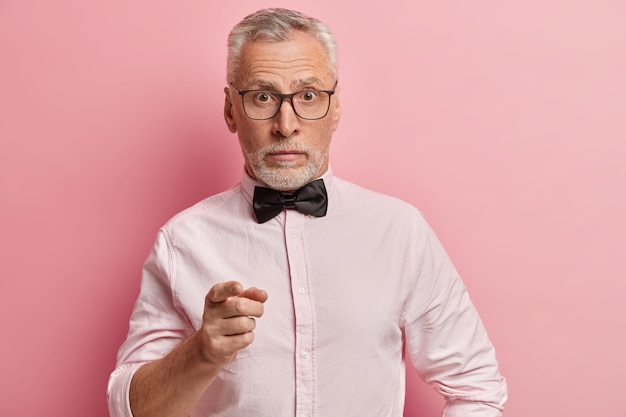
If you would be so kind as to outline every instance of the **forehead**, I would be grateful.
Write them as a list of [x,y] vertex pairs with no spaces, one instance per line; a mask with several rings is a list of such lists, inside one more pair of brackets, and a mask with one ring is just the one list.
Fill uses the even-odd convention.
[[280,42],[265,40],[259,40],[249,41],[244,44],[241,51],[239,71],[236,77],[240,88],[271,87],[278,89],[290,89],[306,85],[311,85],[317,87],[325,87],[334,83],[330,63],[326,51],[318,40],[311,35],[294,30],[289,40]]

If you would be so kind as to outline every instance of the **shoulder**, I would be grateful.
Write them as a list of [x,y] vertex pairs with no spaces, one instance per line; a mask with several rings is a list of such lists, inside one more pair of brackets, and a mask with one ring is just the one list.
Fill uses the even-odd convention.
[[380,231],[383,235],[390,232],[402,234],[407,233],[412,235],[417,234],[424,235],[430,233],[430,228],[422,212],[412,204],[397,197],[372,190],[348,181],[334,177],[332,194],[329,198],[329,214],[340,223],[344,223],[353,227],[361,227],[371,231],[376,230]]
[[340,178],[335,177],[333,180],[333,196],[337,199],[339,204],[362,208],[365,212],[376,212],[383,211],[388,214],[413,217],[423,217],[419,209],[407,202],[399,198],[366,188],[362,186]]
[[162,227],[163,230],[171,231],[188,227],[196,227],[200,224],[205,224],[213,222],[219,223],[231,220],[232,214],[237,213],[245,208],[245,200],[241,192],[240,185],[238,184],[226,190],[208,197],[179,212],[169,219]]

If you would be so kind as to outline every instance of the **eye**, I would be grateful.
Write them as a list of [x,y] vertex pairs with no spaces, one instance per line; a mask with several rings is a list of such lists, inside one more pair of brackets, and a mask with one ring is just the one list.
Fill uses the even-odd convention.
[[271,102],[275,101],[275,98],[270,92],[266,91],[260,91],[256,93],[255,92],[254,98],[255,102],[257,102],[261,104],[271,103]]
[[303,91],[300,96],[300,99],[303,101],[308,102],[316,100],[317,96],[318,98],[318,94],[316,91],[310,90],[312,91]]

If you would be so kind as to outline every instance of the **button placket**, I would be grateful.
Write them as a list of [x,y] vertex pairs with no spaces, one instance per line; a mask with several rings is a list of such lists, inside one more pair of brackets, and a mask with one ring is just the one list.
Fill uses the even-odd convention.
[[305,244],[303,237],[303,227],[306,220],[306,216],[294,210],[286,210],[285,237],[289,267],[291,288],[295,319],[295,344],[294,348],[296,371],[296,415],[314,415],[313,407],[315,391],[315,372],[313,351],[314,345],[314,312],[308,282],[308,271],[306,267]]

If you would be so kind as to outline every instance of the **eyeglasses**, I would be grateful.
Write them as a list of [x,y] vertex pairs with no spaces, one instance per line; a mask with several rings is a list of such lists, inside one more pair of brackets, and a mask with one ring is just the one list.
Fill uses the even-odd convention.
[[244,112],[248,118],[255,120],[265,120],[274,118],[279,112],[283,102],[286,98],[289,101],[296,115],[302,119],[311,120],[316,120],[324,118],[328,113],[330,106],[330,98],[335,93],[334,89],[338,83],[336,83],[332,90],[305,90],[290,94],[282,94],[275,91],[267,90],[240,90],[231,84],[231,85],[242,97],[243,106]]

